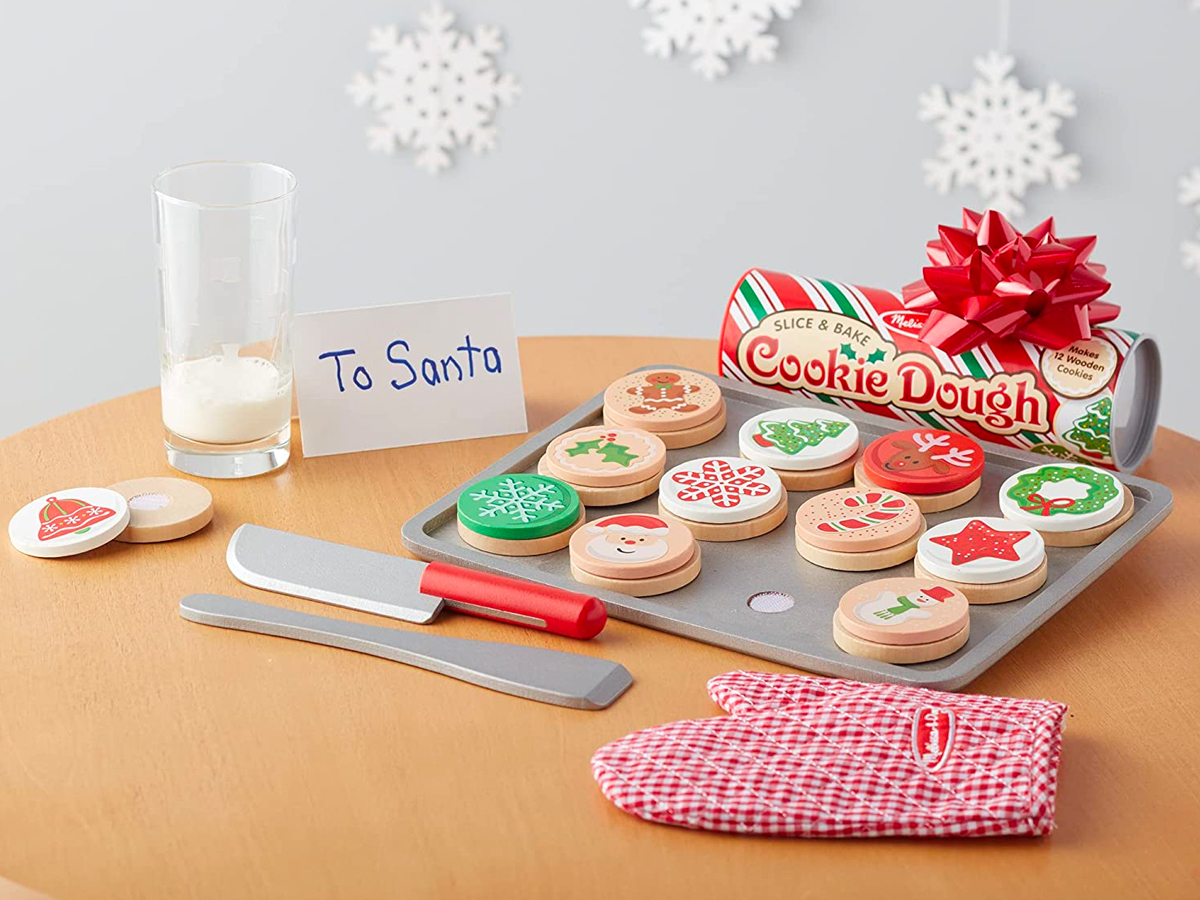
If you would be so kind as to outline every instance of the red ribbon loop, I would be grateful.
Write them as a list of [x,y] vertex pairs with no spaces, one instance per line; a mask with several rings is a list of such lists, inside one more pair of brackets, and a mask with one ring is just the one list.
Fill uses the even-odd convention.
[[1034,492],[1026,498],[1034,505],[1026,506],[1020,506],[1021,510],[1036,511],[1036,515],[1047,516],[1051,515],[1053,509],[1064,509],[1073,506],[1076,502],[1073,498],[1062,497],[1050,499],[1044,497],[1039,493]]

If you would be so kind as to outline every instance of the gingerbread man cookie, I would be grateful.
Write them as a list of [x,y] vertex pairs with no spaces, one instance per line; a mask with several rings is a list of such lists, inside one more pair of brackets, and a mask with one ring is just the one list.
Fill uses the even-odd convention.
[[717,417],[725,409],[719,387],[710,379],[697,373],[676,369],[656,369],[651,371],[634,373],[617,380],[605,391],[604,410],[606,421],[613,425],[642,428],[655,433],[681,431],[699,426]]

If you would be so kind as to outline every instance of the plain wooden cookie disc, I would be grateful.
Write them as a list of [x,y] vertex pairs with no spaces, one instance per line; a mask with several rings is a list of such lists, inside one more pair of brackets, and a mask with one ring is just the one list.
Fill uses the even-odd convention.
[[[1030,574],[1011,581],[989,584],[970,584],[938,578],[938,581],[963,593],[972,605],[982,605],[1007,602],[1022,598],[1040,589],[1046,582],[1048,575],[1048,562],[1044,559],[1040,566]],[[935,577],[925,570],[918,559],[914,559],[914,572],[918,577],[931,578]]]
[[[657,432],[657,436],[661,439],[667,449],[682,449],[699,445],[713,439],[723,432],[727,424],[725,400],[721,399],[715,416],[702,424],[681,430]],[[615,421],[606,410],[604,414],[604,424],[621,428],[623,420]]]
[[674,516],[663,508],[660,496],[659,515],[663,518],[687,527],[699,541],[730,542],[755,538],[770,532],[784,522],[788,516],[788,501],[786,492],[782,492],[779,502],[776,507],[764,515],[746,521],[727,524],[700,523]]
[[597,576],[578,567],[572,558],[571,569],[573,577],[580,583],[637,597],[647,597],[667,593],[681,588],[695,580],[701,570],[701,551],[699,545],[695,545],[691,559],[683,566],[671,572],[651,577],[636,579],[616,579]]
[[532,556],[553,552],[567,547],[574,532],[585,522],[585,508],[580,504],[578,517],[574,524],[561,532],[536,538],[515,540],[492,537],[480,534],[466,527],[462,521],[458,520],[458,532],[463,541],[469,545],[485,552],[507,556]]
[[905,645],[887,645],[864,640],[848,632],[843,626],[841,612],[837,610],[833,620],[833,638],[839,648],[851,655],[866,659],[895,664],[914,664],[943,658],[955,652],[965,645],[969,637],[970,629],[969,622],[957,633],[947,638],[928,643]]
[[799,528],[796,529],[796,545],[798,553],[805,559],[814,564],[825,568],[849,572],[872,571],[889,568],[907,562],[915,556],[919,540],[925,529],[925,523],[922,517],[917,533],[902,543],[891,547],[863,552],[839,552],[813,546],[806,542]]
[[119,541],[131,543],[146,543],[170,541],[193,534],[206,526],[213,518],[213,500],[210,492],[198,483],[174,477],[150,477],[120,482],[108,488],[125,497],[130,510],[129,524],[115,539]]
[[[662,473],[661,469],[644,482],[612,487],[590,487],[571,483],[582,502],[588,507],[600,507],[620,505],[633,502],[651,495],[657,490]],[[544,475],[553,475],[544,456],[538,462],[538,473]]]
[[[922,513],[933,513],[945,511],[965,504],[977,494],[983,481],[980,477],[960,489],[942,493],[930,493],[918,495],[911,495]],[[861,456],[855,464],[853,471],[855,485],[862,488],[881,488],[867,474],[864,468],[863,460]]]
[[1091,546],[1101,542],[1111,535],[1131,518],[1135,510],[1135,500],[1128,487],[1123,485],[1124,493],[1124,502],[1120,512],[1115,518],[1103,524],[1079,531],[1057,532],[1040,532],[1047,546],[1058,547],[1076,547]]

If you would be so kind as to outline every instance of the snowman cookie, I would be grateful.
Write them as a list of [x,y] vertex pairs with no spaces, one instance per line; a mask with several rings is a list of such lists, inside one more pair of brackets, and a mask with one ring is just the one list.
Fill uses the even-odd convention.
[[820,490],[848,482],[853,476],[853,460],[860,446],[858,427],[845,416],[824,409],[784,408],[761,413],[747,420],[739,430],[739,450],[743,457],[775,469],[788,490]]
[[1114,474],[1089,465],[1062,463],[1038,466],[1020,471],[1006,480],[999,490],[999,505],[1005,518],[1040,532],[1047,542],[1059,546],[1082,546],[1103,540],[1133,514],[1133,496]]
[[892,663],[911,663],[929,661],[952,653],[965,643],[969,634],[969,604],[962,592],[944,583],[929,578],[886,578],[860,584],[844,594],[834,617],[834,639],[841,648],[850,654]]
[[671,368],[658,368],[625,376],[610,384],[604,395],[604,423],[609,426],[640,429],[658,434],[669,450],[698,445],[713,438],[724,429],[726,422],[725,404],[720,389],[712,379],[691,371]]
[[740,458],[710,457],[688,461],[673,468],[662,477],[659,487],[659,513],[665,518],[674,518],[692,530],[697,539],[719,541],[740,540],[761,535],[778,526],[787,516],[787,494],[777,474],[771,469]]
[[867,446],[854,473],[856,484],[865,487],[880,487],[904,492],[915,499],[923,512],[943,511],[966,503],[978,492],[984,465],[984,453],[979,443],[967,435],[931,428],[919,428],[898,432],[880,437]]
[[568,431],[551,441],[538,465],[539,473],[561,479],[574,487],[583,502],[589,506],[608,506],[632,502],[655,493],[666,462],[666,447],[660,438],[644,430],[597,425]]
[[914,569],[917,575],[942,579],[965,594],[971,603],[1004,602],[1028,595],[1045,584],[1048,572],[1044,540],[1037,531],[999,517],[972,517],[943,522],[929,529],[920,539]]
[[638,596],[649,596],[675,590],[694,580],[700,570],[700,550],[690,530],[682,524],[656,516],[637,513],[626,513],[598,518],[579,529],[571,536],[570,549],[572,573],[579,582]]

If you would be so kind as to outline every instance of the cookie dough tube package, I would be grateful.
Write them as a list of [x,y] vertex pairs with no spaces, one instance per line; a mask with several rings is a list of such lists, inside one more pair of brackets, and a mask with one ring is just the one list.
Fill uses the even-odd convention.
[[927,312],[907,310],[896,292],[752,268],[740,279],[728,302],[721,329],[719,371],[724,376],[895,419],[905,427],[920,426],[963,432],[979,439],[1058,458],[1132,472],[1150,453],[1158,414],[1162,372],[1158,344],[1149,336],[1110,326],[1092,328],[1091,337],[1054,351],[1014,338],[997,339],[954,357],[918,339]]

